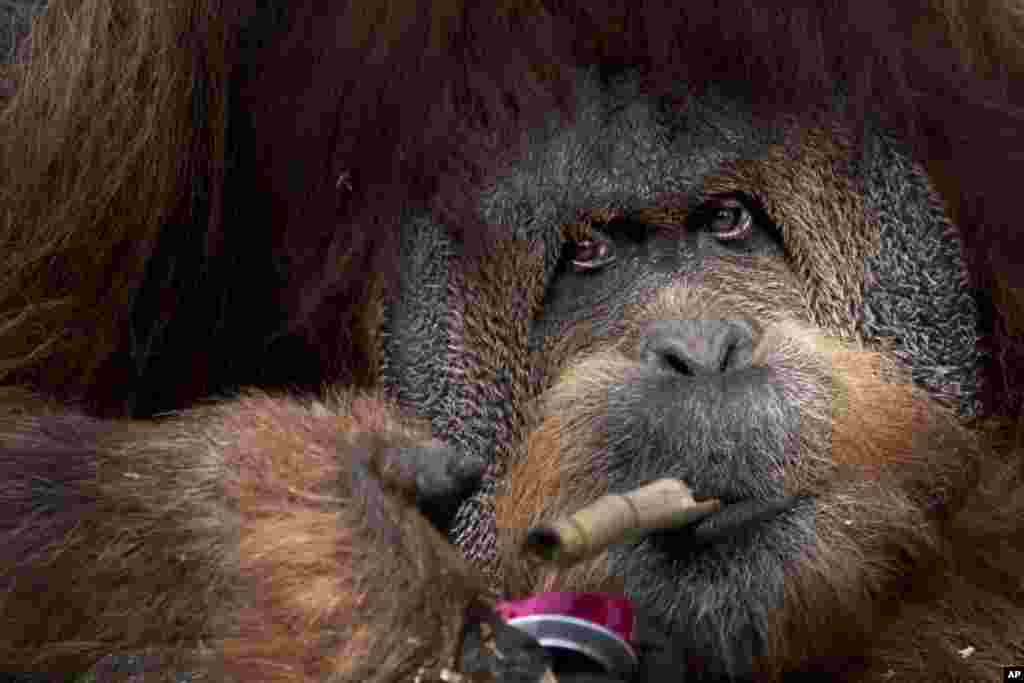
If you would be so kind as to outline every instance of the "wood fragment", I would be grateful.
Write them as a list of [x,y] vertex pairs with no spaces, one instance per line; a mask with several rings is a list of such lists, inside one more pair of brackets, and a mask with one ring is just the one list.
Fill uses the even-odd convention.
[[719,499],[695,501],[688,486],[680,480],[667,478],[657,480],[627,493],[606,495],[575,513],[535,527],[528,532],[523,549],[547,562],[568,566],[597,555],[612,545],[639,538],[654,531],[676,528],[696,522],[722,509]]

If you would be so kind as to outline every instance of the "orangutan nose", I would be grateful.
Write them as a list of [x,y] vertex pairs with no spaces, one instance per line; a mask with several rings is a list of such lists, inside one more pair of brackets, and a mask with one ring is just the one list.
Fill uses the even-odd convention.
[[693,376],[735,372],[749,367],[752,362],[754,339],[752,331],[747,324],[737,321],[699,320],[675,320],[654,322],[646,328],[640,346],[640,358],[642,362],[659,366],[686,376]]

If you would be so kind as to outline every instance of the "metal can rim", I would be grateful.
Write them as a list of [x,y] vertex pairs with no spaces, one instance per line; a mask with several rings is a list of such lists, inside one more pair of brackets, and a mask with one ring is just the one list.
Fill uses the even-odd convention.
[[576,617],[557,614],[535,614],[510,619],[506,622],[533,636],[543,647],[560,648],[577,652],[590,658],[604,668],[606,672],[629,680],[638,668],[638,659],[632,647],[615,632],[597,623]]

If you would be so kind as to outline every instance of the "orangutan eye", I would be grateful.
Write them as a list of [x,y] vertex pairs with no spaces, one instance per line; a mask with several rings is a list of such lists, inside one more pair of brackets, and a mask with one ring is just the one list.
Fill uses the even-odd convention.
[[753,230],[754,220],[752,214],[741,200],[735,197],[725,197],[712,200],[702,209],[701,223],[704,228],[720,241],[725,242],[742,240],[750,236]]
[[591,238],[569,245],[570,253],[569,259],[573,269],[577,272],[593,271],[605,267],[615,260],[614,244],[602,235],[595,235]]

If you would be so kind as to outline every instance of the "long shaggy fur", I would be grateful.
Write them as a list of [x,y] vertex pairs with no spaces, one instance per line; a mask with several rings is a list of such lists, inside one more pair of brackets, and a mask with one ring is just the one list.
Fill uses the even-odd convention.
[[[850,121],[879,124],[906,138],[933,175],[967,247],[972,283],[984,292],[985,411],[1015,421],[1024,389],[1024,280],[1013,249],[1019,231],[1018,178],[1024,177],[1021,8],[1014,3],[939,1],[794,3],[522,0],[503,3],[415,0],[378,2],[174,0],[53,0],[0,76],[0,385],[0,538],[0,668],[77,673],[111,650],[150,650],[189,657],[208,649],[200,664],[247,681],[406,680],[449,663],[467,607],[485,593],[465,565],[413,508],[410,482],[379,466],[388,449],[426,443],[430,436],[378,395],[358,397],[350,390],[379,380],[383,308],[396,296],[400,225],[411,212],[429,211],[453,227],[451,238],[479,257],[506,226],[482,226],[471,205],[478,189],[521,150],[524,134],[556,108],[571,115],[576,66],[640,66],[653,93],[685,80],[695,91],[718,88],[757,104],[765,115],[815,113],[842,93]],[[965,624],[992,623],[970,634],[1008,662],[1022,654],[1002,648],[1022,588],[1008,561],[1020,560],[1020,466],[1011,442],[983,460],[941,518],[925,520],[915,497],[868,485],[827,507],[828,541],[792,579],[779,634],[829,633],[800,608],[820,600],[868,621],[882,676],[947,661],[949,670],[976,665],[949,655]],[[780,332],[798,358],[827,359],[859,385],[847,394],[849,435],[887,425],[883,441],[900,452],[909,491],[946,471],[921,459],[911,428],[956,442],[972,440],[906,387],[883,385],[872,357],[803,332],[802,319]],[[578,387],[570,393],[582,402],[534,433],[529,452],[548,454],[530,475],[544,493],[561,474],[552,466],[563,433],[578,434],[596,407]],[[255,394],[210,407],[195,402],[245,386],[321,391],[325,384],[344,388],[326,404]],[[835,652],[813,637],[803,649],[773,644],[782,661],[827,661]],[[852,445],[833,451],[865,478],[884,470],[871,453]],[[887,597],[906,587],[898,615],[854,593],[863,580]],[[891,415],[857,398],[860,390],[897,402]],[[479,340],[504,339],[500,320],[483,319]],[[589,367],[588,381],[617,381],[615,365]],[[851,569],[847,559],[878,551],[879,565]],[[875,529],[893,534],[895,547],[873,548]],[[878,517],[847,529],[844,519],[853,514]],[[911,587],[900,573],[930,578]]]
[[[970,250],[974,283],[993,293],[986,326],[992,351],[987,403],[998,412],[1017,410],[1018,266],[1011,251],[992,246],[1015,241],[1018,211],[1015,179],[1024,175],[1019,137],[1021,9],[1015,2],[828,3],[801,4],[613,2],[597,7],[523,1],[495,8],[454,2],[324,3],[308,0],[280,8],[264,4],[77,0],[52,3],[11,75],[18,86],[3,115],[3,280],[0,284],[0,373],[114,414],[150,414],[233,385],[284,382],[316,388],[324,377],[367,381],[361,369],[370,351],[357,323],[373,285],[362,276],[370,270],[392,273],[399,217],[407,207],[429,201],[458,214],[468,185],[483,177],[501,149],[514,149],[515,129],[530,125],[572,86],[566,63],[629,62],[648,66],[653,83],[727,84],[765,106],[813,107],[842,89],[855,122],[880,116],[895,132],[907,132],[934,169]],[[266,287],[260,312],[243,305],[257,281]],[[271,360],[279,353],[313,358],[280,371]],[[466,238],[486,233],[463,215]],[[242,245],[263,255],[241,259]]]
[[[6,396],[0,432],[0,473],[5,484],[0,500],[0,529],[11,559],[0,576],[0,660],[5,670],[78,674],[109,652],[155,651],[180,664],[230,674],[241,680],[313,682],[333,673],[340,680],[401,680],[423,667],[449,665],[465,611],[484,590],[456,552],[416,510],[407,494],[416,486],[385,465],[386,449],[430,443],[422,429],[400,419],[378,399],[340,395],[325,403],[304,403],[258,395],[168,418],[157,424],[111,423],[45,408],[25,413],[23,396]],[[199,657],[200,643],[213,655]]]

